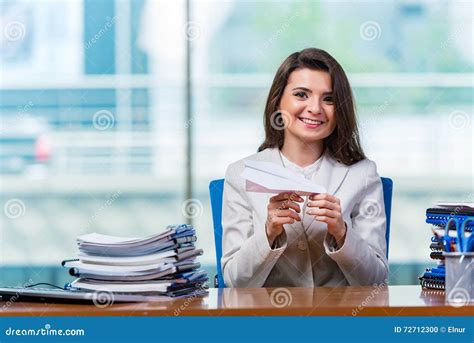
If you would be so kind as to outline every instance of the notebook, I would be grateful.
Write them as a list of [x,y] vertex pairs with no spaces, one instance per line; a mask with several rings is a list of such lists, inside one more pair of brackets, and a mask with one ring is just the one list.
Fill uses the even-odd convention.
[[[101,294],[97,292],[91,292],[55,289],[43,288],[27,288],[5,287],[0,287],[0,295],[1,301],[27,302],[58,303],[82,303],[89,304],[96,303]],[[170,301],[169,297],[154,295],[132,294],[127,294],[113,293],[113,302],[121,303],[122,302],[136,302],[159,301]]]

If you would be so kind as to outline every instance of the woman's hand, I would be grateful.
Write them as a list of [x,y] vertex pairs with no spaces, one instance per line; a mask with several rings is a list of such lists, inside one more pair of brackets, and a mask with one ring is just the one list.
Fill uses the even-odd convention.
[[316,220],[323,222],[327,224],[328,232],[330,234],[335,238],[339,248],[343,245],[347,229],[342,217],[341,208],[339,199],[326,193],[310,195],[310,200],[307,205],[307,214],[315,216]]
[[296,214],[301,212],[300,206],[296,203],[305,201],[297,194],[289,192],[284,192],[270,198],[267,208],[268,216],[267,214],[266,229],[266,233],[270,246],[272,246],[274,241],[284,230],[283,225],[286,224],[292,224],[296,221],[301,221],[300,215]]

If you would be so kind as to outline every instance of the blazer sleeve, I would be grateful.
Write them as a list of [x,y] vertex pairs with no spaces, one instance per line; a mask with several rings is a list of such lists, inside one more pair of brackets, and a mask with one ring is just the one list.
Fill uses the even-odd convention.
[[351,285],[369,285],[386,283],[388,275],[388,264],[386,256],[386,219],[382,184],[374,162],[369,161],[365,174],[365,180],[360,180],[363,187],[359,193],[349,218],[343,218],[348,228],[343,246],[338,249],[335,240],[331,235],[327,234],[324,243],[326,252],[338,265]]
[[222,239],[223,255],[221,260],[224,280],[228,287],[262,287],[275,264],[287,245],[285,232],[277,238],[273,249],[270,247],[264,227],[254,227],[253,210],[244,187],[245,182],[240,175],[244,168],[237,163],[229,166],[226,172],[225,178],[223,199],[222,218],[223,235]]

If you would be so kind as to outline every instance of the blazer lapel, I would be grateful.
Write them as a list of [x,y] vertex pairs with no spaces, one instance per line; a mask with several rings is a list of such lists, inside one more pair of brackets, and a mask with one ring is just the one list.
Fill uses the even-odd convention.
[[326,187],[328,193],[333,195],[337,192],[341,185],[349,169],[348,167],[343,164],[336,161],[329,156],[328,153],[324,153],[323,158],[320,169],[313,176],[312,181],[317,184]]
[[279,152],[279,149],[275,148],[269,148],[268,151],[268,161],[271,162],[281,165],[282,165],[282,163]]

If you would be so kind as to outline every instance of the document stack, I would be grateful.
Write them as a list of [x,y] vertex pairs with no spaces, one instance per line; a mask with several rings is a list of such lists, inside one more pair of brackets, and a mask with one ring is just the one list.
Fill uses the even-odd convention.
[[[427,268],[420,278],[420,283],[423,288],[438,289],[444,290],[446,281],[445,253],[460,251],[459,246],[460,241],[470,237],[474,225],[474,221],[468,220],[474,216],[474,204],[470,203],[457,203],[439,202],[436,207],[426,209],[426,223],[431,224],[433,233],[430,246],[430,258],[437,262],[437,266],[433,268]],[[468,240],[473,243],[473,237]]]
[[207,292],[207,273],[201,269],[196,257],[202,254],[202,249],[196,249],[194,245],[196,239],[195,230],[192,226],[184,224],[168,226],[164,232],[142,238],[126,238],[92,233],[77,237],[78,252],[78,259],[62,261],[63,266],[69,268],[70,275],[79,277],[69,285],[72,290],[93,291],[103,291],[115,293],[175,296],[194,294],[203,294]]

